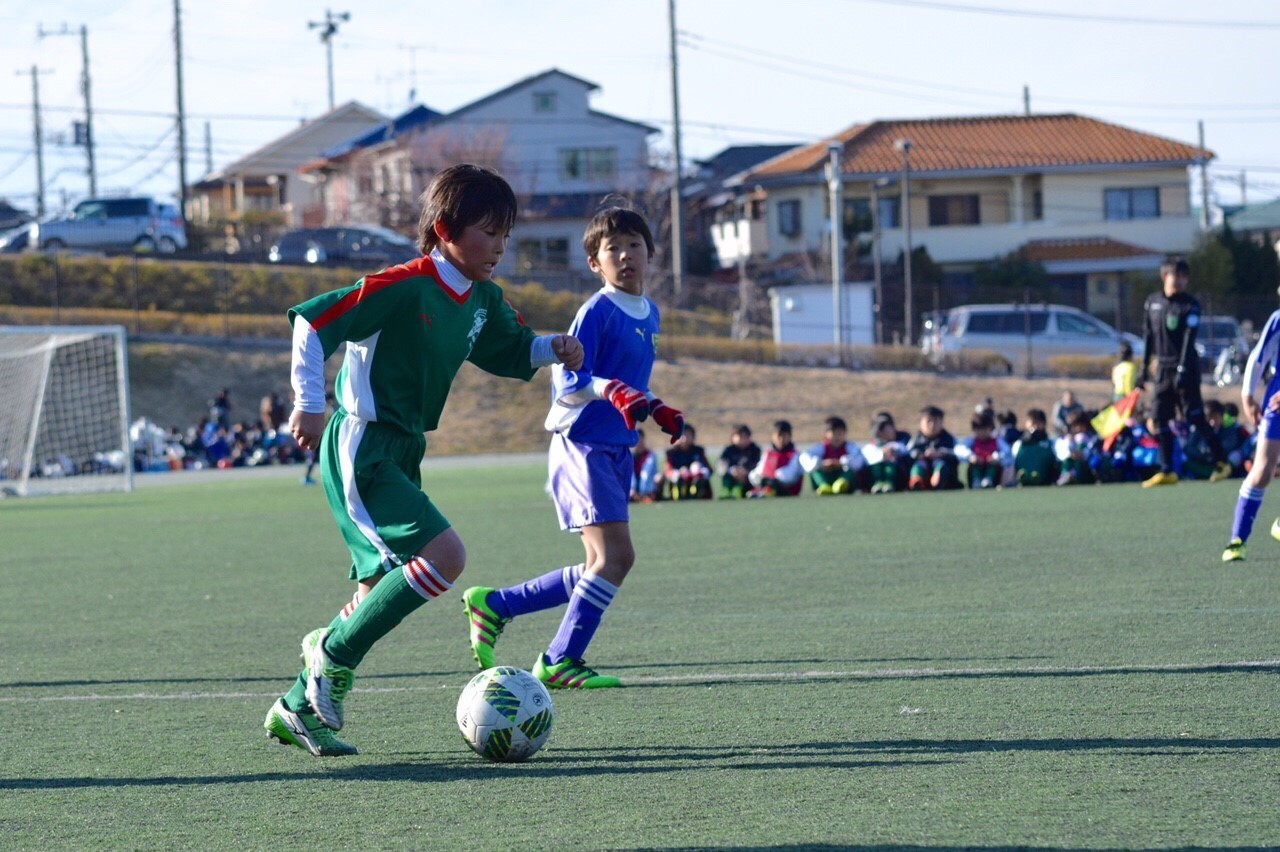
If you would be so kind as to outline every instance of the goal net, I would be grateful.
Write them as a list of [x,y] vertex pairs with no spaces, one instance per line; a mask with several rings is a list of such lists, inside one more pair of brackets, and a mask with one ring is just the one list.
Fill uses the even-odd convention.
[[0,326],[0,491],[9,496],[131,490],[133,484],[131,451],[128,433],[129,405],[124,328],[115,326]]

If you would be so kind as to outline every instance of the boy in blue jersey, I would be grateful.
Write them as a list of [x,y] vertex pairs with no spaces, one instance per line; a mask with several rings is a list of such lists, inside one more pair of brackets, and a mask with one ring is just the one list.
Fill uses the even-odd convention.
[[659,339],[658,307],[643,294],[645,271],[655,249],[650,229],[638,212],[621,207],[608,207],[595,215],[582,240],[590,267],[605,283],[578,311],[569,333],[581,341],[585,355],[580,369],[555,368],[552,381],[552,402],[545,426],[553,433],[549,455],[549,486],[562,530],[580,532],[585,550],[584,563],[551,571],[520,585],[499,589],[472,586],[463,596],[473,654],[481,670],[494,666],[494,643],[510,619],[568,603],[558,633],[534,665],[533,674],[551,688],[583,689],[621,686],[619,678],[598,674],[583,661],[586,649],[635,558],[629,531],[628,499],[633,471],[630,449],[637,441],[636,423],[650,417],[674,442],[684,431],[683,413],[666,405],[647,389]]
[[[1273,477],[1280,457],[1280,345],[1280,309],[1270,316],[1258,342],[1250,354],[1244,371],[1242,383],[1242,416],[1257,429],[1257,442],[1253,464],[1240,487],[1228,545],[1221,556],[1224,562],[1241,561],[1245,555],[1245,547],[1267,488]],[[1273,373],[1263,395],[1261,405],[1255,397],[1257,386],[1269,367]],[[1280,520],[1276,520],[1271,529],[1273,537],[1280,539]]]

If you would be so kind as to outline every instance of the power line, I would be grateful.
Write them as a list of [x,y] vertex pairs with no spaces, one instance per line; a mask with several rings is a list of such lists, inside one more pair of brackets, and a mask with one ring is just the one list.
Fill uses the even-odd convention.
[[1045,10],[1018,9],[967,4],[937,2],[937,0],[853,0],[853,2],[873,2],[885,5],[920,8],[943,11],[1051,20],[1063,20],[1092,23],[1206,28],[1249,29],[1280,29],[1280,21],[1201,19],[1169,18],[1094,14]]

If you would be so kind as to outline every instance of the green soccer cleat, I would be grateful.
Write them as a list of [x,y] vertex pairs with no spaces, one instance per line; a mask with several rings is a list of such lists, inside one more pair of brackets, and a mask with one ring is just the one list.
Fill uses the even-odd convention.
[[1230,478],[1233,472],[1232,465],[1226,461],[1216,463],[1214,470],[1208,478],[1208,482],[1218,482]]
[[622,683],[619,678],[612,676],[600,675],[582,661],[567,658],[556,664],[551,664],[545,654],[540,656],[534,666],[532,674],[550,688],[557,689],[590,689],[620,687]]
[[315,756],[341,756],[358,754],[357,748],[337,738],[332,731],[311,714],[299,714],[289,710],[284,704],[283,699],[278,699],[267,714],[264,724],[268,737],[286,745],[294,745],[306,750]]
[[1227,546],[1222,555],[1222,560],[1225,564],[1227,562],[1242,561],[1245,557],[1246,546],[1243,541],[1237,538],[1230,541]]
[[1278,518],[1272,525],[1270,531],[1271,535],[1275,540],[1280,541],[1280,518]]
[[335,663],[324,650],[324,642],[328,628],[319,628],[306,635],[302,642],[302,657],[307,674],[306,697],[316,715],[325,726],[336,731],[343,727],[343,702],[353,683],[355,673],[352,669]]
[[469,640],[473,655],[481,671],[495,666],[494,647],[497,639],[510,619],[499,617],[487,604],[487,596],[495,590],[489,587],[475,586],[467,589],[462,596],[464,610],[467,616],[469,625]]

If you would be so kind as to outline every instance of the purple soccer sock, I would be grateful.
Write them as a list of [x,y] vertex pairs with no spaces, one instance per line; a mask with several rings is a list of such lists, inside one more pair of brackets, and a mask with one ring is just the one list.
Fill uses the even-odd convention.
[[1250,535],[1258,512],[1261,506],[1265,490],[1250,488],[1246,485],[1242,485],[1239,492],[1239,497],[1235,511],[1232,528],[1231,539],[1238,539],[1242,541],[1247,541]]
[[558,606],[569,602],[573,590],[583,575],[584,564],[579,564],[554,570],[521,584],[496,590],[487,599],[487,603],[501,618],[509,618]]
[[574,588],[573,593],[559,629],[547,650],[547,658],[553,665],[567,658],[582,660],[586,650],[598,627],[604,613],[618,590],[617,586],[593,574],[585,574]]

